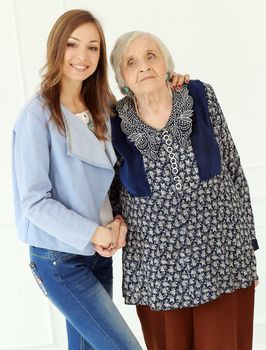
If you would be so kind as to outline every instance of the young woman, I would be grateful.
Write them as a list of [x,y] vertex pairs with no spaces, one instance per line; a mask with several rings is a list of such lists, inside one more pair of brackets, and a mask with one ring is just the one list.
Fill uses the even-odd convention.
[[[14,195],[17,228],[20,238],[30,245],[31,269],[41,289],[66,317],[69,347],[70,350],[83,349],[111,350],[142,349],[112,301],[112,255],[125,244],[126,229],[121,217],[113,219],[108,193],[114,174],[113,166],[117,160],[110,139],[110,122],[111,108],[115,100],[108,86],[106,48],[103,31],[99,22],[91,13],[81,10],[71,10],[62,15],[55,23],[48,38],[46,71],[42,80],[40,93],[33,97],[23,108],[14,126],[13,139],[13,173]],[[182,84],[185,77],[176,75],[175,83]]]
[[13,134],[13,175],[16,222],[20,238],[30,245],[31,269],[41,289],[66,317],[69,349],[139,350],[141,347],[112,301],[112,254],[125,244],[125,229],[119,230],[121,219],[114,220],[108,196],[108,191],[114,175],[113,165],[117,161],[110,139],[108,118],[114,98],[107,83],[107,64],[104,34],[98,21],[88,11],[72,10],[62,15],[57,21],[52,29],[48,40],[46,72],[42,81],[40,93],[33,97],[23,108],[15,124]]

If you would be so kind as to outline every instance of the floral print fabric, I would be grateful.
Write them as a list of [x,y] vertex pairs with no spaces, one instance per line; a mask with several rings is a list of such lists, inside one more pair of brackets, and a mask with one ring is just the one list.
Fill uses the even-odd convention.
[[246,288],[257,278],[256,265],[252,241],[255,237],[253,217],[248,187],[236,149],[214,92],[210,85],[205,84],[209,112],[214,133],[220,148],[222,163],[221,175],[213,177],[207,181],[200,181],[197,167],[190,139],[193,115],[193,101],[185,86],[180,92],[173,92],[173,102],[172,113],[166,126],[161,130],[157,130],[143,123],[136,113],[133,100],[127,97],[117,103],[117,109],[121,122],[121,128],[142,154],[145,169],[152,194],[152,197],[132,197],[124,186],[120,187],[120,207],[128,225],[127,244],[123,252],[123,295],[127,304],[136,304],[147,305],[156,310],[167,310],[184,307],[192,307],[215,299],[222,293],[229,293],[239,288]]

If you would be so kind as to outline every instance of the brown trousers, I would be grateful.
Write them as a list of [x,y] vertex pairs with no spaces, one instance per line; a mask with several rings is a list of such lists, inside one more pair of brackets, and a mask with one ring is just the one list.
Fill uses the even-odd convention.
[[167,311],[152,311],[148,306],[137,305],[137,311],[141,324],[144,337],[148,350],[252,350],[254,299],[254,285],[244,289],[239,289],[232,293],[226,294],[222,294],[218,299],[196,307],[188,308],[183,308]]

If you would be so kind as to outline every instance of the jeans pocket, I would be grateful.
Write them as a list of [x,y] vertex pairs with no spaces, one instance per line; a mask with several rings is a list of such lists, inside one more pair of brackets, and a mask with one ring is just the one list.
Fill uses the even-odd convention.
[[53,268],[61,282],[70,283],[86,275],[91,269],[93,261],[96,258],[93,256],[84,256],[75,254],[59,252],[51,250],[49,251],[50,263],[52,264]]
[[31,262],[29,265],[33,275],[37,283],[45,296],[49,295],[48,294],[46,289],[40,277],[36,267],[35,263]]
[[48,254],[51,262],[55,265],[56,264],[62,261],[62,262],[70,259],[76,256],[72,253],[67,253],[59,251],[53,250],[49,250]]

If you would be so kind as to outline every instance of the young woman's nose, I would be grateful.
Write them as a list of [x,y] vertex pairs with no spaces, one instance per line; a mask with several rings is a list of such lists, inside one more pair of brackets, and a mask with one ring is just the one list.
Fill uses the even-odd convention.
[[77,58],[79,58],[81,60],[88,59],[88,50],[84,48],[79,48],[79,51],[77,53]]

